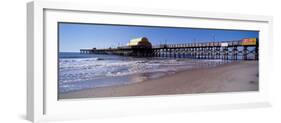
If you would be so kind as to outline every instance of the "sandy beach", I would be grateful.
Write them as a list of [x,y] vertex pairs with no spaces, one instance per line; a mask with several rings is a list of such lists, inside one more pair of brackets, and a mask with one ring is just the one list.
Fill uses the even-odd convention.
[[104,97],[134,96],[157,95],[185,94],[198,93],[230,92],[251,91],[257,91],[259,87],[258,86],[258,61],[238,61],[236,62],[229,63],[210,68],[196,69],[183,71],[170,75],[156,79],[149,80],[138,83],[130,84],[126,85],[122,85],[107,87],[101,87],[90,89],[78,91],[63,93],[59,94],[59,99],[85,98]]

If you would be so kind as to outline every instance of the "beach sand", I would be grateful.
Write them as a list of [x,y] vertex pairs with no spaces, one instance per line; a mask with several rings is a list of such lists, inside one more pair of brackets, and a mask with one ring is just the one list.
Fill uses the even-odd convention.
[[200,93],[228,92],[253,91],[258,91],[259,86],[258,81],[258,61],[238,61],[234,62],[216,66],[218,67],[196,69],[183,71],[170,75],[156,79],[148,80],[138,83],[130,84],[126,85],[122,85],[107,87],[101,87],[90,89],[78,91],[59,94],[59,99],[87,98],[102,97],[109,97],[132,96],[159,95],[183,94]]

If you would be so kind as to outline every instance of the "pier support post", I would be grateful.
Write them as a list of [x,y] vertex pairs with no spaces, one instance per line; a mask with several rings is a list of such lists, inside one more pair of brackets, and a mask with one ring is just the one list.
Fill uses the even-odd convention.
[[255,60],[259,60],[259,49],[257,44],[255,47]]
[[237,46],[234,46],[232,49],[232,60],[237,60]]
[[248,51],[248,47],[247,46],[243,46],[243,59],[246,60],[247,60]]
[[223,53],[222,51],[223,55],[222,57],[224,57],[222,59],[226,60],[227,54],[228,50],[227,52],[228,48],[227,47],[223,47]]

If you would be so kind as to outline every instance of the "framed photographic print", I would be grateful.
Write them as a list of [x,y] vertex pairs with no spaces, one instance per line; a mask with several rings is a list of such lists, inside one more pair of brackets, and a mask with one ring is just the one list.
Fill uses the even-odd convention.
[[270,73],[272,58],[272,17],[266,16],[248,15],[170,10],[152,10],[137,8],[126,8],[98,6],[84,3],[67,3],[35,1],[27,4],[27,46],[28,52],[27,65],[28,69],[27,94],[27,115],[29,120],[34,121],[57,119],[73,119],[89,117],[104,117],[133,114],[170,112],[219,109],[242,108],[269,106],[267,99],[267,83],[271,81]]

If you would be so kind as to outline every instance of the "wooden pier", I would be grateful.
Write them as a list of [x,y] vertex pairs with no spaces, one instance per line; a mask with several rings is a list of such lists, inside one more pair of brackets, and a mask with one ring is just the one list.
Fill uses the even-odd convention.
[[80,53],[93,54],[109,54],[126,56],[141,57],[159,57],[180,58],[184,58],[207,59],[213,59],[236,60],[258,60],[258,39],[254,38],[250,38],[248,39],[244,39],[233,41],[211,42],[196,43],[176,44],[165,44],[156,46],[146,47],[142,46],[144,45],[138,46],[139,45],[133,46],[125,46],[116,48],[98,49],[95,48],[91,49],[80,49]]

